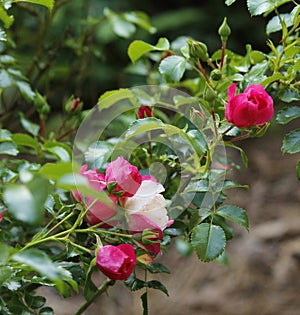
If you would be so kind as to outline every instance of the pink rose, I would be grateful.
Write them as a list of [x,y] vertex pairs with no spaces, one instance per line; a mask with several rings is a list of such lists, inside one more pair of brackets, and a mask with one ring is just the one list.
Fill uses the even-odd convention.
[[123,206],[129,218],[129,229],[136,231],[142,231],[146,228],[154,228],[149,224],[145,224],[145,218],[140,227],[135,221],[133,225],[131,222],[132,220],[130,217],[133,215],[140,215],[146,218],[148,223],[149,222],[159,227],[162,231],[163,230],[172,223],[169,219],[166,207],[166,201],[162,194],[159,194],[164,191],[164,187],[159,183],[151,179],[143,180],[140,186],[135,195],[129,198],[122,199]]
[[127,244],[122,244],[117,246],[109,245],[102,247],[98,253],[96,260],[96,263],[98,267],[102,272],[106,276],[113,280],[125,280],[131,275],[136,264],[136,257],[133,245]]
[[236,89],[236,84],[232,83],[228,89],[228,102],[225,109],[225,116],[228,122],[232,122],[236,126],[240,128],[247,128],[249,127],[263,124],[269,121],[272,116],[274,112],[273,104],[273,100],[268,94],[265,90],[263,86],[259,84],[252,84],[247,87],[243,93],[235,95]]
[[116,183],[114,190],[116,193],[120,192],[124,192],[122,196],[125,197],[130,197],[134,195],[139,188],[141,184],[142,180],[142,176],[139,172],[137,167],[132,165],[122,157],[118,157],[116,160],[108,164],[106,171],[105,179],[107,184]]
[[[112,203],[108,204],[98,201],[93,204],[89,210],[87,214],[86,219],[89,224],[94,225],[106,221],[112,217],[116,214],[116,209],[117,197],[113,195],[109,195],[111,202]],[[97,191],[101,191],[106,188],[105,179],[104,174],[100,174],[97,170],[87,170],[87,165],[83,165],[81,168],[80,174],[84,176],[88,179],[90,186]],[[88,208],[94,202],[95,198],[90,196],[86,196],[85,201],[85,207]],[[72,193],[75,199],[79,202],[83,202],[82,194],[77,191],[73,191]],[[108,224],[103,225],[100,227],[109,227],[116,224],[116,222],[111,222]]]
[[140,119],[148,117],[152,117],[153,116],[152,109],[148,106],[143,105],[141,106],[140,106],[137,113],[137,117]]
[[0,223],[3,219],[3,213],[0,213]]

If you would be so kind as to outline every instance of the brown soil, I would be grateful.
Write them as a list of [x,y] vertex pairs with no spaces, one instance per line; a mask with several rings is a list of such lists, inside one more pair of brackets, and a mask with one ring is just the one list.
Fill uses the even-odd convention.
[[[229,202],[244,208],[248,211],[250,223],[250,233],[234,225],[236,237],[229,243],[227,249],[230,260],[229,266],[221,266],[215,263],[203,264],[194,255],[188,259],[182,258],[173,250],[158,258],[172,271],[171,275],[162,275],[158,277],[169,290],[170,297],[166,297],[163,293],[155,290],[150,291],[149,305],[150,314],[169,315],[254,315],[298,315],[300,310],[300,182],[296,179],[295,168],[299,155],[290,155],[282,156],[280,149],[283,134],[283,130],[274,130],[261,139],[251,139],[244,143],[245,150],[249,158],[249,167],[234,176],[241,183],[251,185],[251,190],[236,189],[230,193]],[[142,311],[140,299],[142,292],[130,293],[121,282],[117,284],[109,290],[109,296],[103,295],[83,314],[88,315],[141,315]],[[64,300],[50,290],[48,302],[56,310],[55,315],[72,315],[84,301],[80,295]]]

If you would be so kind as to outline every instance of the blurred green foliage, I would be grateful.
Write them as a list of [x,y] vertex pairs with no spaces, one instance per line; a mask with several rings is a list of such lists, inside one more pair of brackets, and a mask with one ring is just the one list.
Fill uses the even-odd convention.
[[[133,0],[129,1],[81,0],[74,1],[66,0],[57,0],[51,14],[46,8],[19,3],[11,8],[11,13],[17,17],[9,31],[10,46],[4,50],[16,58],[21,72],[28,76],[30,83],[46,96],[53,108],[60,109],[62,100],[67,98],[72,94],[82,99],[88,108],[93,106],[104,91],[118,87],[127,87],[146,83],[143,77],[130,74],[119,70],[125,68],[130,62],[126,52],[132,39],[141,39],[154,44],[160,36],[164,36],[172,40],[183,35],[205,42],[211,51],[217,50],[221,44],[216,32],[224,16],[227,16],[233,32],[229,43],[232,50],[244,53],[246,41],[252,43],[256,48],[265,47],[264,24],[263,18],[255,17],[255,24],[249,15],[244,1],[234,4],[229,8],[219,0],[203,1],[169,1],[157,2]],[[107,8],[116,12],[143,11],[151,17],[151,24],[157,29],[155,34],[152,29],[146,30],[133,24],[122,21],[116,28],[114,24],[119,22],[110,17]]]

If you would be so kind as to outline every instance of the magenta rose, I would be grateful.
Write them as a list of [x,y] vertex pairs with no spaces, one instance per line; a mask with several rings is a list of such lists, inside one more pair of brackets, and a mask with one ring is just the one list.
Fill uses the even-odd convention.
[[123,192],[123,197],[132,197],[140,187],[142,181],[142,177],[137,167],[131,164],[122,157],[118,157],[116,160],[109,163],[107,167],[106,172],[105,180],[107,184],[116,184],[115,189],[114,187],[114,192],[117,193]]
[[153,116],[152,109],[148,106],[143,105],[141,106],[140,106],[137,113],[137,117],[140,119],[148,117],[152,117]]
[[273,114],[274,113],[273,100],[269,94],[265,90],[263,86],[259,84],[252,84],[247,87],[243,93],[235,95],[236,89],[236,84],[232,83],[228,89],[228,102],[225,109],[225,116],[228,122],[232,122],[236,126],[240,128],[246,128],[263,124],[269,121]]
[[3,219],[3,215],[4,214],[0,213],[0,223]]
[[106,276],[113,280],[126,280],[132,273],[136,264],[136,257],[133,245],[127,244],[122,244],[117,246],[109,245],[102,247],[98,253],[96,260],[96,263],[98,267],[102,272]]
[[[86,196],[85,200],[85,208],[90,207],[85,219],[89,224],[93,225],[98,224],[104,221],[107,221],[116,214],[116,209],[117,197],[113,195],[109,195],[111,202],[109,205],[101,201],[97,201],[91,206],[95,199],[95,198],[90,196]],[[90,187],[98,191],[103,191],[106,187],[104,174],[100,174],[97,170],[88,170],[87,165],[83,165],[81,168],[80,174],[84,176],[88,179]],[[82,194],[77,191],[73,191],[72,193],[75,199],[79,202],[83,202]],[[116,222],[109,222],[109,224],[101,225],[101,227],[109,227],[116,224]]]

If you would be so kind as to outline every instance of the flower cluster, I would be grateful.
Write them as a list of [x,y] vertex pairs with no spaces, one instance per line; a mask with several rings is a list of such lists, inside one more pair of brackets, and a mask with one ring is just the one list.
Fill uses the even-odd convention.
[[[152,256],[156,256],[160,251],[160,243],[163,238],[163,230],[167,227],[171,225],[173,221],[169,219],[166,207],[166,201],[162,194],[164,187],[153,177],[149,175],[142,176],[137,167],[131,164],[122,157],[119,157],[107,165],[105,174],[98,173],[97,169],[89,171],[87,165],[83,165],[81,169],[80,174],[87,178],[91,187],[98,191],[107,191],[110,201],[109,205],[90,196],[83,197],[78,191],[73,191],[73,196],[78,202],[83,203],[88,210],[85,219],[91,225],[98,225],[102,228],[108,228],[121,224],[125,220],[126,230],[138,240],[141,247]],[[99,250],[96,261],[99,268],[105,275],[114,280],[125,280],[132,273],[136,260],[134,248],[131,244],[121,244],[117,246],[105,245]]]

